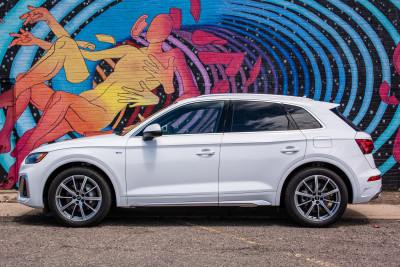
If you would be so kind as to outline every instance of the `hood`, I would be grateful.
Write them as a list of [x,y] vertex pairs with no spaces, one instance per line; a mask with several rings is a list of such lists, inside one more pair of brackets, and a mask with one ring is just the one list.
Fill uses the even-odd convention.
[[31,153],[40,152],[48,152],[63,149],[75,148],[92,147],[108,147],[125,146],[126,142],[126,138],[113,134],[105,134],[107,135],[102,135],[90,137],[86,137],[74,139],[66,140],[51,144],[42,146],[32,151]]

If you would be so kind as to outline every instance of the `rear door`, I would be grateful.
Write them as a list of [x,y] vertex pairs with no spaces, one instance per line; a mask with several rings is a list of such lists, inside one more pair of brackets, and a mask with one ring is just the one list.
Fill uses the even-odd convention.
[[222,139],[219,178],[219,197],[220,205],[233,205],[239,203],[256,203],[262,205],[268,205],[275,197],[279,181],[287,169],[296,162],[304,158],[306,147],[306,141],[305,137],[292,120],[280,103],[260,101],[240,100],[232,100],[230,117],[228,117],[224,135]]

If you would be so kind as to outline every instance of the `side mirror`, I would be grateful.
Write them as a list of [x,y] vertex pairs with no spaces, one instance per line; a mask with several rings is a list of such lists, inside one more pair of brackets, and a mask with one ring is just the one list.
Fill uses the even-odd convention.
[[152,140],[156,137],[162,136],[162,132],[161,128],[159,124],[151,124],[144,129],[143,133],[143,137],[142,137],[144,141],[148,141]]

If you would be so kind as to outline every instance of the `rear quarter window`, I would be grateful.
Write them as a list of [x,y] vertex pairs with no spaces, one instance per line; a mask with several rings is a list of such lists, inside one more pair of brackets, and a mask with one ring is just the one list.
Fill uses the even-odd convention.
[[285,104],[284,106],[287,111],[291,116],[299,128],[300,130],[315,129],[322,128],[322,125],[306,110],[302,108],[297,106],[289,105]]

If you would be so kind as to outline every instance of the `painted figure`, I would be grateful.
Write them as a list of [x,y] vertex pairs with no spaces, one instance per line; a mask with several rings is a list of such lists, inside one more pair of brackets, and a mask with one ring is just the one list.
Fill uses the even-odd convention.
[[[15,183],[19,165],[28,153],[42,144],[58,139],[70,131],[74,131],[82,135],[88,131],[100,131],[108,125],[122,109],[128,105],[131,107],[158,104],[159,98],[150,91],[162,84],[167,95],[175,91],[173,84],[174,71],[178,71],[183,80],[184,92],[180,99],[196,96],[199,94],[185,59],[183,52],[178,48],[163,52],[162,43],[170,35],[173,25],[173,20],[168,14],[157,15],[150,24],[146,36],[150,46],[139,49],[129,45],[123,45],[100,51],[90,51],[79,48],[93,48],[88,42],[76,42],[70,36],[45,8],[27,7],[32,10],[19,18],[27,20],[22,24],[35,23],[39,21],[45,21],[58,39],[53,44],[37,38],[28,32],[21,30],[21,34],[9,34],[17,38],[9,45],[37,45],[48,51],[27,73],[18,75],[14,88],[0,95],[0,109],[8,105],[6,123],[0,133],[0,140],[3,145],[0,152],[4,153],[10,150],[10,136],[13,126],[13,121],[20,116],[30,102],[43,112],[37,126],[25,133],[20,139],[12,155],[16,157],[16,167],[12,166],[9,172],[9,184]],[[84,91],[78,95],[61,91],[54,91],[44,83],[52,78],[64,67],[67,80],[73,83],[83,82],[89,75],[84,59],[95,61],[111,58],[118,58],[114,71],[101,83],[91,90]],[[136,24],[145,22],[141,20],[132,27],[139,28]]]
[[[400,103],[398,99],[395,95],[389,96],[390,94],[391,88],[385,80],[381,85],[379,90],[382,101],[387,104],[392,105],[399,105]],[[398,162],[400,162],[400,130],[398,130],[393,146],[393,158]],[[393,55],[393,64],[395,68],[396,72],[400,74],[400,43],[397,45]]]

